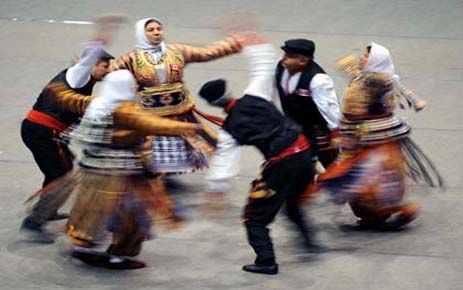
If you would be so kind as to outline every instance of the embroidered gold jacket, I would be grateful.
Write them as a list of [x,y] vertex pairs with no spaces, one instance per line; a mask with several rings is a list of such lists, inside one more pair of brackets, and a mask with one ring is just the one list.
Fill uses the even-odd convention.
[[[117,58],[111,63],[110,70],[126,69],[131,71],[137,81],[138,87],[138,96],[143,106],[161,116],[181,114],[191,110],[194,105],[194,100],[190,92],[184,87],[183,80],[183,71],[186,64],[192,62],[203,62],[212,60],[239,52],[241,48],[240,44],[233,37],[227,37],[226,39],[205,47],[196,47],[179,44],[172,44],[168,45],[166,53],[156,65],[151,60],[148,52],[138,50],[134,50]],[[158,72],[164,74],[164,80],[160,79]],[[159,71],[164,69],[164,73]]]

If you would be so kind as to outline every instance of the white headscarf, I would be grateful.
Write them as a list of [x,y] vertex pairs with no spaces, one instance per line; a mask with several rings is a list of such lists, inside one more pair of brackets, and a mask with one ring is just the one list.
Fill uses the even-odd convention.
[[135,101],[136,83],[134,76],[127,70],[117,70],[106,75],[102,81],[99,96],[92,100],[85,112],[84,118],[91,119],[100,119],[111,114],[119,104],[125,101]]
[[368,59],[362,71],[364,72],[368,72],[381,73],[386,74],[392,77],[395,75],[395,71],[391,56],[389,50],[385,47],[373,42],[372,41]]
[[166,52],[166,45],[164,40],[159,45],[155,46],[150,43],[145,34],[145,26],[148,21],[153,20],[157,22],[162,25],[162,23],[156,18],[145,18],[136,22],[135,27],[135,36],[136,42],[135,49],[140,50],[151,52],[150,53],[151,58],[154,63],[158,63],[161,58]]

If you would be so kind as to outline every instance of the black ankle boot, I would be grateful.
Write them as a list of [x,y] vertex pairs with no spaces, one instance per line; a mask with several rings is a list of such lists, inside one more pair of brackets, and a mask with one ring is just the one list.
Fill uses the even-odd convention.
[[255,273],[266,274],[273,275],[278,273],[278,264],[274,263],[276,264],[269,265],[265,265],[253,264],[244,265],[242,268],[243,271]]

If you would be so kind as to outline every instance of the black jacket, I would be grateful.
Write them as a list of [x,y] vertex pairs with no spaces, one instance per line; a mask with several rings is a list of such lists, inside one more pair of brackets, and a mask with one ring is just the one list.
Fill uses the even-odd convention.
[[241,99],[237,100],[233,107],[229,111],[222,128],[229,133],[240,145],[249,145],[256,146],[261,152],[266,159],[277,155],[282,151],[294,143],[302,131],[299,126],[287,118],[271,103],[262,98],[249,95],[245,95]]

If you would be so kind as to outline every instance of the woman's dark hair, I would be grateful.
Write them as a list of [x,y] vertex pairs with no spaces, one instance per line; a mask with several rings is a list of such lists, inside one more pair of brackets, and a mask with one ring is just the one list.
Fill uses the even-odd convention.
[[160,25],[163,26],[161,25],[163,24],[158,21],[154,19],[151,19],[149,20],[145,23],[144,28],[145,28],[151,23],[155,22]]

